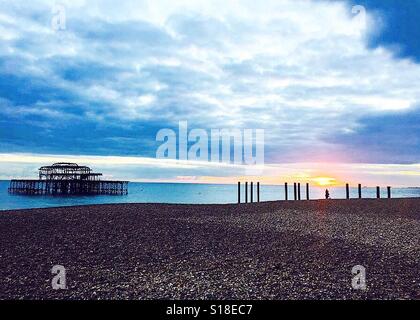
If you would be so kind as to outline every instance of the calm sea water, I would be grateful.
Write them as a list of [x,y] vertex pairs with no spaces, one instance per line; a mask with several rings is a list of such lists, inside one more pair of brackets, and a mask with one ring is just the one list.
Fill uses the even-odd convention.
[[[113,203],[175,203],[196,204],[237,203],[237,185],[222,185],[171,183],[129,183],[129,194],[125,196],[68,196],[64,197],[42,196],[30,196],[12,195],[8,193],[7,189],[9,185],[9,181],[0,181],[0,210],[15,209],[38,208],[64,206],[83,205]],[[262,201],[284,200],[284,186],[275,186],[261,185],[260,196]],[[393,188],[392,193],[393,197],[397,198],[408,197],[420,197],[420,188]],[[311,187],[310,194],[310,199],[319,199],[324,197],[325,188]],[[332,198],[339,199],[345,198],[345,188],[328,188]],[[363,198],[376,198],[376,188],[363,188]],[[357,187],[350,190],[352,197],[357,197]],[[289,199],[293,198],[293,184],[289,189]],[[305,189],[303,186],[302,191],[302,199],[306,198]],[[381,189],[382,197],[386,197],[386,189]],[[242,192],[242,200],[244,196]]]

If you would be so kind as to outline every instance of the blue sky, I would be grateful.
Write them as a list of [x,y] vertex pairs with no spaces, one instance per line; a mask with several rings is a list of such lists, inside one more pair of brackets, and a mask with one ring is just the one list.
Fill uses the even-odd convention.
[[363,5],[369,10],[375,11],[382,17],[383,25],[382,30],[370,39],[369,44],[371,47],[386,46],[392,50],[396,56],[410,58],[420,63],[420,30],[418,26],[420,4],[419,0],[400,1],[392,0],[363,0],[357,1],[353,0],[349,3],[353,5]]
[[[64,155],[85,161],[87,156],[118,156],[153,160],[159,143],[155,139],[158,129],[176,128],[179,121],[187,120],[190,128],[261,128],[265,130],[265,161],[269,166],[290,166],[266,173],[283,177],[286,173],[315,175],[326,171],[325,162],[335,166],[334,176],[355,177],[354,168],[363,164],[377,165],[378,170],[366,173],[367,181],[395,181],[400,184],[419,185],[419,165],[420,49],[419,36],[420,1],[363,0],[359,1],[236,1],[121,1],[118,5],[108,0],[37,1],[0,2],[0,177],[31,176],[38,165],[48,162],[50,158],[34,160],[34,156]],[[168,168],[164,165],[133,161],[129,169],[113,167],[108,171],[120,177],[148,180],[214,177],[238,176],[236,169],[190,166]],[[64,4],[67,28],[56,32],[51,26],[53,3]],[[366,20],[351,12],[354,5],[363,5],[366,10]],[[107,161],[97,162],[101,170],[106,170]],[[348,164],[348,173],[339,168],[343,164]],[[11,161],[17,153],[23,161]],[[14,171],[6,168],[13,163]]]

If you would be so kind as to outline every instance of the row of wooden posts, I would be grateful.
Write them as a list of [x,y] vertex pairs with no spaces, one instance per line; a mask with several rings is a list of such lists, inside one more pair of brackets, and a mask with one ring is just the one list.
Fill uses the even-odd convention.
[[[251,189],[250,196],[250,201],[251,203],[254,202],[254,184],[252,181],[250,184],[250,191]],[[245,203],[248,203],[248,182],[245,182]],[[241,184],[242,183],[238,182],[238,203],[241,203]],[[261,183],[257,182],[257,202],[260,202],[260,184]]]
[[[346,199],[350,199],[350,191],[349,184],[346,184]],[[358,184],[358,198],[361,199],[362,197],[362,185],[360,184]],[[380,188],[378,185],[376,188],[376,198],[381,198]],[[389,186],[387,186],[387,198],[391,198],[391,187]]]
[[[248,199],[249,192],[248,191],[248,182],[245,182],[245,203],[251,202],[252,204],[254,201],[254,182],[250,182],[250,199]],[[301,183],[293,183],[294,196],[294,200],[301,200]],[[260,182],[257,182],[257,192],[256,196],[257,196],[256,202],[260,202]],[[241,182],[238,182],[238,203],[241,203]],[[306,183],[306,200],[310,200],[309,183]],[[346,199],[350,199],[350,188],[349,184],[346,184]],[[362,185],[358,183],[358,198],[361,199],[362,197]],[[288,201],[288,183],[285,183],[284,187],[285,189],[285,198],[284,200]],[[378,199],[381,198],[380,189],[379,185],[376,188],[376,196]],[[387,188],[387,197],[391,199],[391,188],[389,185]]]

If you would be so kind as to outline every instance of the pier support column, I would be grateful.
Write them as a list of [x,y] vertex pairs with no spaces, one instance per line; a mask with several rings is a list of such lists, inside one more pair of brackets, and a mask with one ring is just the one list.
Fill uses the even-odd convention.
[[253,203],[253,192],[254,194],[253,186],[253,182],[251,182],[250,187],[250,193],[251,191],[250,198],[250,202]]
[[241,189],[240,191],[241,184],[242,183],[238,182],[238,204],[242,203],[241,202]]
[[346,187],[346,199],[350,199],[349,185],[347,182]]
[[297,198],[297,186],[295,182],[294,184],[294,199],[296,202]]
[[306,200],[310,200],[309,187],[309,183],[306,183]]
[[391,199],[391,187],[389,186],[388,185],[387,190],[388,199]]
[[361,184],[358,184],[358,196],[360,200],[362,197],[362,188]]
[[245,182],[245,203],[248,203],[248,182]]
[[298,199],[300,202],[301,198],[301,185],[302,184],[298,183]]
[[380,188],[378,185],[376,188],[376,193],[378,200],[380,197]]
[[257,182],[257,202],[260,202],[260,182]]
[[287,202],[288,198],[288,184],[286,181],[285,186],[285,199]]

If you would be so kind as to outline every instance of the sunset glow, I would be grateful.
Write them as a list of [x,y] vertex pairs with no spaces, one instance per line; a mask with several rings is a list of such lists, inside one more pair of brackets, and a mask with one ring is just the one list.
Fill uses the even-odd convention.
[[338,184],[337,180],[335,178],[327,177],[317,177],[312,179],[317,185],[322,186],[333,186]]

